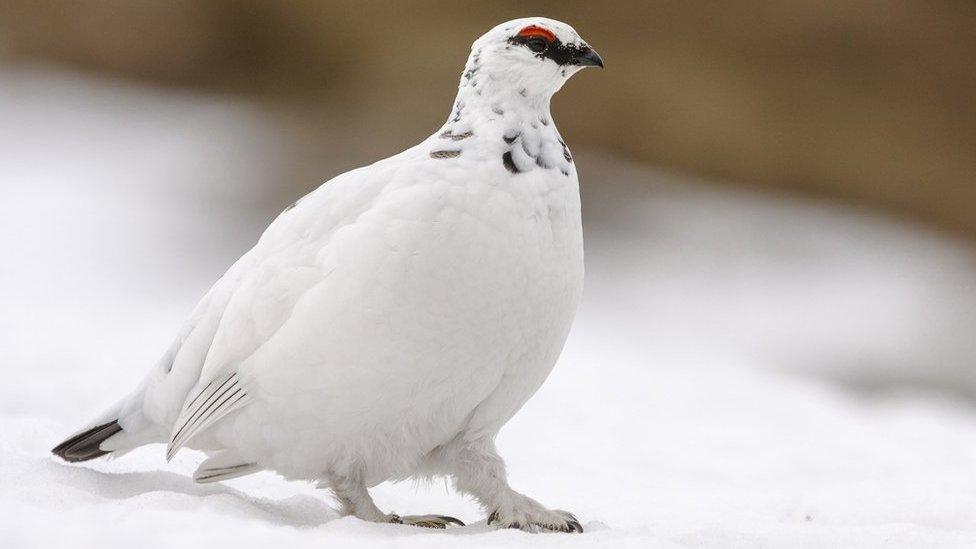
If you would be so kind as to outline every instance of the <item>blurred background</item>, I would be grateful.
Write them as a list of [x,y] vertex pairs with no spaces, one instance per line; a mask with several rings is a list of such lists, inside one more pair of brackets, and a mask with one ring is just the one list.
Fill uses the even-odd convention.
[[[285,206],[334,175],[411,147],[439,127],[449,112],[471,41],[494,25],[510,18],[539,14],[569,22],[602,54],[608,68],[577,75],[553,100],[553,116],[576,158],[582,185],[588,280],[582,309],[559,369],[500,440],[513,448],[512,474],[577,512],[641,524],[641,509],[693,531],[724,513],[763,528],[826,517],[840,535],[864,521],[934,530],[976,524],[976,489],[970,472],[976,449],[976,228],[976,3],[971,1],[859,0],[619,1],[406,2],[195,0],[3,0],[0,6],[0,310],[0,367],[18,375],[0,390],[4,418],[34,418],[12,432],[41,432],[52,441],[136,383],[164,349],[194,303]],[[616,487],[625,473],[634,497],[632,515],[609,514],[597,489],[580,493],[537,471],[538,460]],[[24,435],[26,478],[48,447]],[[551,420],[554,409],[573,411],[541,435],[531,422]],[[554,447],[592,460],[552,463]],[[693,500],[689,485],[711,493],[708,506]],[[917,504],[920,494],[937,492],[943,499]],[[436,508],[469,519],[471,510]],[[387,504],[408,496],[384,491]]]
[[[892,212],[972,238],[976,233],[976,153],[976,109],[971,108],[976,92],[976,3],[965,1],[853,1],[745,0],[733,2],[629,1],[606,3],[569,0],[533,2],[532,11],[572,23],[610,62],[604,75],[587,75],[566,88],[554,105],[562,128],[577,146],[596,148],[666,168],[740,185],[816,195]],[[214,0],[135,1],[7,0],[0,5],[1,44],[7,64],[44,62],[106,78],[138,81],[143,85],[240,96],[293,109],[313,134],[341,130],[356,156],[349,165],[410,145],[443,118],[471,40],[498,22],[527,14],[521,2],[402,2]],[[309,185],[289,179],[277,185]]]

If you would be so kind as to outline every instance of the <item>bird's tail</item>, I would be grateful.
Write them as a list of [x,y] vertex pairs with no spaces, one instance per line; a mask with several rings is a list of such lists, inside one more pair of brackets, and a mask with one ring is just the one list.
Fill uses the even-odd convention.
[[142,388],[133,395],[123,399],[101,414],[97,418],[82,429],[53,448],[52,453],[69,462],[77,462],[91,460],[110,453],[123,454],[139,446],[152,442],[158,442],[158,436],[141,412]]
[[194,381],[185,375],[181,377],[170,375],[175,355],[179,351],[184,336],[177,339],[135,391],[118,401],[73,435],[53,448],[52,453],[69,462],[87,461],[109,454],[119,456],[146,444],[164,442],[168,439],[171,425],[161,425],[160,413],[152,417],[147,414],[147,402],[156,403],[155,411],[164,410],[176,399],[182,404],[186,390],[181,389],[181,384],[191,386]]
[[108,422],[98,425],[79,433],[67,439],[52,449],[52,453],[69,462],[78,462],[90,460],[108,454],[111,450],[102,450],[101,444],[123,430],[116,418]]

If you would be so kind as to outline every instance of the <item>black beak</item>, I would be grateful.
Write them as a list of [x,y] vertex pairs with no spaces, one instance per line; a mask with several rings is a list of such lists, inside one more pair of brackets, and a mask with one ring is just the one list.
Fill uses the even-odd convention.
[[584,48],[573,58],[574,64],[585,67],[588,66],[592,66],[604,68],[604,63],[600,55],[593,49],[588,46]]

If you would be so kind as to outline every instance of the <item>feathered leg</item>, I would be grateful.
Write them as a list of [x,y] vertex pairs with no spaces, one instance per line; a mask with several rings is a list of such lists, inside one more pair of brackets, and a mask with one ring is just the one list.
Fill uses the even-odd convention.
[[504,462],[498,454],[492,438],[483,438],[472,441],[466,441],[458,448],[451,467],[455,486],[458,490],[474,497],[489,514],[488,523],[497,525],[503,528],[517,528],[530,531],[540,529],[571,533],[580,533],[584,530],[574,515],[565,511],[548,509],[536,501],[515,491],[508,485]]

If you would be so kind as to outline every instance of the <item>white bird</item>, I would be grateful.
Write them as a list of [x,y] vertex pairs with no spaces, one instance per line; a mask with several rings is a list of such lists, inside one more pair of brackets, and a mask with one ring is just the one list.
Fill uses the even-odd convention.
[[498,431],[546,380],[565,342],[583,289],[583,252],[578,181],[573,159],[550,117],[550,98],[571,76],[586,66],[604,66],[600,56],[567,24],[535,16],[500,24],[473,43],[449,120],[424,142],[392,157],[335,177],[281,213],[257,242],[205,295],[168,351],[135,391],[52,451],[67,461],[82,461],[152,443],[168,443],[167,459],[186,446],[208,455],[193,476],[197,482],[211,482],[271,469],[289,479],[312,480],[333,491],[343,512],[365,520],[442,527],[460,520],[436,515],[401,517],[378,510],[367,489],[387,480],[444,475],[451,478],[458,491],[474,497],[497,526],[577,532],[583,529],[571,513],[550,509],[511,488],[493,442]]

